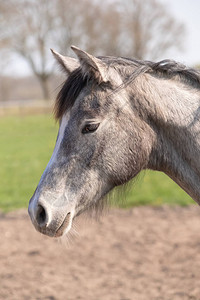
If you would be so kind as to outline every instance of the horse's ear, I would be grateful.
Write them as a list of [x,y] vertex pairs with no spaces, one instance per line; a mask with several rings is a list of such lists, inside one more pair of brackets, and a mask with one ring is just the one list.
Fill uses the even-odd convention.
[[71,46],[72,50],[74,51],[78,58],[80,62],[82,69],[84,75],[95,78],[98,82],[99,83],[108,81],[108,66],[101,60],[76,47],[75,46]]
[[74,58],[63,56],[52,49],[51,50],[55,58],[61,67],[64,72],[68,74],[66,75],[70,75],[70,73],[80,66],[80,64],[78,60]]

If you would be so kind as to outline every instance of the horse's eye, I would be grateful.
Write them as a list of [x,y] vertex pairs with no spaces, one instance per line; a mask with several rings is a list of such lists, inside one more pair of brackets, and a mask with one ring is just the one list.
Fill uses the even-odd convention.
[[88,133],[92,133],[92,132],[96,131],[99,126],[100,123],[96,123],[98,124],[87,124],[83,127],[82,132],[84,134]]

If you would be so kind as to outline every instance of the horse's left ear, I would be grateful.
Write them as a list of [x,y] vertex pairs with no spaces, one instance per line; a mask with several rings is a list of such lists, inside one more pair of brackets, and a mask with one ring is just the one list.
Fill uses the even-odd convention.
[[55,58],[61,67],[64,72],[68,75],[70,75],[72,71],[73,71],[80,66],[79,61],[77,59],[69,57],[64,56],[55,51],[56,50],[50,49]]
[[84,75],[95,78],[98,82],[99,83],[108,81],[108,66],[101,60],[76,47],[75,46],[71,46],[72,50],[74,51],[78,58],[80,62],[82,69]]

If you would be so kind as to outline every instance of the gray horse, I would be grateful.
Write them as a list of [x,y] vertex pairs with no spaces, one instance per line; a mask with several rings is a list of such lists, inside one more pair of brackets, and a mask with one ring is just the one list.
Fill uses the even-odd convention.
[[29,212],[32,221],[36,229],[46,235],[58,237],[68,232],[71,227],[73,218],[88,208],[100,205],[104,196],[116,186],[124,184],[137,175],[141,170],[150,169],[164,172],[186,191],[194,200],[200,203],[200,120],[200,72],[188,68],[171,60],[166,60],[156,63],[125,58],[107,57],[95,57],[75,47],[71,47],[79,59],[62,56],[52,50],[53,54],[65,73],[67,78],[57,97],[55,105],[55,118],[59,120],[60,126],[55,148],[52,156],[30,201]]

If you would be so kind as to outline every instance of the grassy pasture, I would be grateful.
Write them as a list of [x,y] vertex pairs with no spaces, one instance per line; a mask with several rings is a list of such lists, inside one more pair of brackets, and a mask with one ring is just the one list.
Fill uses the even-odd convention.
[[[22,207],[27,207],[29,199],[33,193],[44,169],[48,162],[52,153],[56,138],[58,127],[52,117],[48,115],[41,115],[1,117],[0,122],[0,210],[7,211]],[[132,187],[126,191],[126,200],[119,205],[123,207],[130,207],[136,205],[160,205],[165,203],[172,204],[186,205],[190,203],[194,203],[188,195],[184,192],[171,180],[166,176],[158,172],[151,172],[147,171],[136,180]]]

